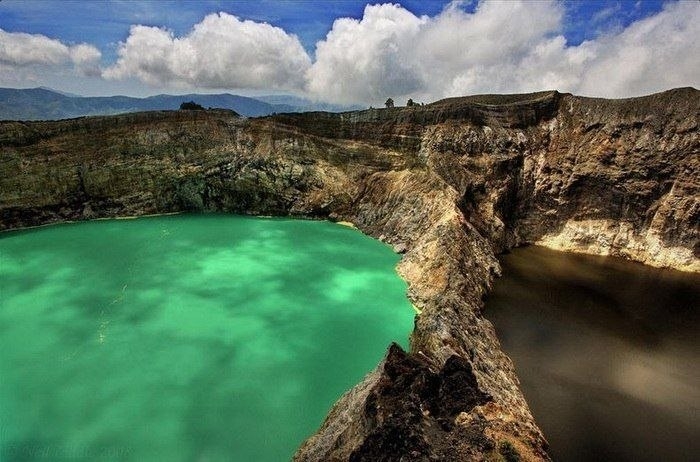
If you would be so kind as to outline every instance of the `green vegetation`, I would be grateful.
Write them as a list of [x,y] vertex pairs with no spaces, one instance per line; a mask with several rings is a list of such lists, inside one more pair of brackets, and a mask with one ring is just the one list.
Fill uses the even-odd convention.
[[184,102],[180,105],[179,109],[182,110],[205,110],[203,109],[205,108],[198,104],[193,101],[188,101],[190,102]]

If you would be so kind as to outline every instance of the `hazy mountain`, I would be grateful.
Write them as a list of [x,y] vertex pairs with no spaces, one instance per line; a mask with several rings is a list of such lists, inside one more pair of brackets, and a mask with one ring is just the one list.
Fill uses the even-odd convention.
[[[255,98],[270,104],[282,106],[286,106],[294,108],[293,112],[310,112],[315,111],[338,112],[366,109],[366,106],[352,105],[340,105],[313,101],[305,98],[291,95],[267,95],[263,96],[256,96]],[[281,112],[285,111],[277,111]]]
[[103,115],[152,110],[177,110],[182,102],[193,101],[205,107],[231,109],[244,116],[253,117],[285,112],[302,112],[322,110],[334,112],[353,108],[321,104],[293,96],[273,95],[260,98],[253,98],[229,94],[158,95],[145,98],[138,98],[123,96],[95,97],[83,97],[64,93],[46,88],[18,89],[0,88],[0,120],[52,120],[91,115]]
[[62,91],[54,89],[50,87],[42,86],[36,88],[46,90],[56,93],[58,93],[64,96],[73,97],[81,97],[81,95],[76,94]]

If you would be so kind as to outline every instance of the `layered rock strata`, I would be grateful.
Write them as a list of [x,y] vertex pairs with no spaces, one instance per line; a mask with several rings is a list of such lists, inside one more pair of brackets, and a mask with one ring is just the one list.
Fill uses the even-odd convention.
[[448,99],[425,106],[342,113],[285,114],[259,119],[243,119],[227,111],[158,112],[46,122],[0,122],[0,229],[9,229],[61,221],[185,211],[229,212],[262,215],[288,215],[351,221],[364,232],[387,242],[404,255],[397,270],[409,285],[409,297],[418,311],[408,354],[393,346],[382,363],[336,403],[320,429],[301,446],[294,459],[304,461],[547,460],[546,444],[519,389],[513,365],[501,349],[491,324],[482,315],[485,297],[500,270],[496,255],[516,245],[535,243],[566,250],[626,257],[653,265],[700,272],[700,92],[687,87],[641,98],[622,100],[590,99],[552,92],[523,95],[498,95]]

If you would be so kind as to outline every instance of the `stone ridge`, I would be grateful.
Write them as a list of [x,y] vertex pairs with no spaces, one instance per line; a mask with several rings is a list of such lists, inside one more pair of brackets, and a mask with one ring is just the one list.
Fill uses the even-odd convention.
[[479,101],[497,102],[496,96],[455,98],[440,101],[423,106],[399,107],[388,109],[371,109],[360,111],[341,113],[295,113],[274,115],[269,118],[280,124],[295,128],[305,133],[328,138],[368,140],[374,143],[403,150],[413,150],[419,147],[423,129],[428,126],[454,121],[480,126],[495,125],[513,128],[526,127],[555,116],[561,95],[557,92],[544,92],[528,95],[521,95],[521,100],[515,100],[514,95],[501,95],[508,104],[484,104]]
[[410,300],[418,310],[409,354],[392,347],[382,364],[336,403],[318,432],[301,445],[295,461],[395,460],[502,460],[516,451],[520,460],[547,460],[546,443],[523,398],[512,363],[502,351],[491,324],[482,315],[483,301],[500,269],[495,255],[517,245],[536,243],[566,250],[621,256],[654,265],[700,272],[700,92],[689,87],[639,98],[609,101],[544,91],[533,95],[489,95],[445,100],[425,106],[340,113],[284,114],[248,120],[221,111],[165,112],[47,122],[0,122],[0,230],[68,220],[187,211],[202,211],[323,218],[353,222],[365,233],[390,243],[403,256],[397,270],[408,283]]

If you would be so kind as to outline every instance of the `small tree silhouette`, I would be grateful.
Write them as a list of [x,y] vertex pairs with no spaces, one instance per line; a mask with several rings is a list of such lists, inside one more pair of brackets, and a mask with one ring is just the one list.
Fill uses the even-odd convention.
[[202,106],[198,104],[193,101],[188,101],[190,102],[183,102],[180,106],[180,110],[205,110]]
[[385,103],[385,106],[388,108],[393,108],[394,106],[394,100],[392,98],[388,98]]
[[407,103],[407,107],[411,107],[415,105],[416,105],[412,99],[408,99]]

